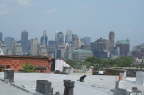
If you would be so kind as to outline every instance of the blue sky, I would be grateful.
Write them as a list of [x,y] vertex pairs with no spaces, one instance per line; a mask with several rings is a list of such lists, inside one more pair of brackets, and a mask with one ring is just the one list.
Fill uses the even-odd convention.
[[22,30],[26,29],[29,33],[30,37],[40,37],[42,34],[43,30],[47,30],[47,33],[49,37],[49,39],[54,39],[54,35],[56,31],[62,31],[64,32],[69,29],[80,36],[80,37],[89,36],[94,40],[100,37],[104,37],[107,38],[108,32],[112,30],[115,31],[117,40],[128,39],[126,38],[130,39],[132,45],[136,45],[140,43],[144,43],[144,11],[143,13],[144,7],[144,0],[0,0],[0,32],[4,32],[4,36],[11,36],[17,38],[15,39],[20,39],[20,35]]

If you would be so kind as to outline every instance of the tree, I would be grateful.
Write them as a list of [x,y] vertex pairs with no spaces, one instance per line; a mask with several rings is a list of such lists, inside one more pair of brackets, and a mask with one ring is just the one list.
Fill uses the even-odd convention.
[[86,59],[84,63],[85,63],[85,65],[89,68],[91,66],[92,66],[96,69],[98,69],[96,70],[102,69],[108,65],[108,60],[103,58],[90,57]]
[[90,57],[86,59],[84,63],[85,63],[85,65],[89,68],[91,66],[92,66],[96,69],[98,70],[101,69],[111,67],[128,67],[132,65],[134,61],[133,57],[125,56],[121,57],[119,57],[115,59],[103,58]]
[[97,70],[98,70],[111,67],[127,67],[131,66],[134,61],[135,60],[131,57],[126,56],[122,57],[114,58],[116,59],[106,58],[99,58],[92,56],[94,57],[89,57],[84,61],[79,61],[67,60],[66,62],[74,68],[77,69],[81,69],[82,66],[87,66],[85,67],[90,68],[92,66]]
[[36,67],[29,63],[27,63],[23,65],[23,71],[26,72],[34,72],[36,68]]
[[111,63],[113,67],[127,67],[131,66],[134,61],[135,60],[131,57],[126,56],[124,57],[119,57],[115,59],[113,59]]
[[83,67],[83,62],[79,61],[67,60],[66,59],[66,63],[73,67],[73,68],[77,69],[81,69],[82,65]]

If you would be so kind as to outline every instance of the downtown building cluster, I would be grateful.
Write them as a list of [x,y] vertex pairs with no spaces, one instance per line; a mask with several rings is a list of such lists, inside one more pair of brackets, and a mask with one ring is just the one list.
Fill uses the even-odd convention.
[[21,39],[20,41],[16,41],[14,38],[10,37],[5,37],[3,41],[3,35],[1,31],[0,36],[0,47],[4,54],[5,55],[25,56],[50,56],[54,58],[61,59],[62,59],[83,60],[87,58],[87,57],[94,56],[101,58],[108,58],[118,56],[128,56],[130,51],[130,45],[129,40],[127,40],[115,41],[115,34],[114,32],[110,32],[108,38],[109,39],[100,38],[93,42],[91,42],[91,38],[89,37],[85,37],[81,38],[76,34],[72,34],[74,33],[70,30],[66,31],[66,33],[62,32],[59,32],[55,33],[55,40],[49,40],[48,37],[46,29],[41,36],[40,39],[36,38],[29,39],[29,35],[27,31],[25,30],[21,32]]

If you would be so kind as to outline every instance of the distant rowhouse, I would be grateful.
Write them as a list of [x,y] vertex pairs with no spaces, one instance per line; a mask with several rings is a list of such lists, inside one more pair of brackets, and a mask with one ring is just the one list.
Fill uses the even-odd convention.
[[39,57],[25,56],[0,56],[0,71],[3,71],[5,69],[10,68],[14,70],[16,72],[21,71],[23,67],[24,64],[31,64],[36,67],[36,72],[51,72],[51,69],[52,59],[51,59],[47,57]]

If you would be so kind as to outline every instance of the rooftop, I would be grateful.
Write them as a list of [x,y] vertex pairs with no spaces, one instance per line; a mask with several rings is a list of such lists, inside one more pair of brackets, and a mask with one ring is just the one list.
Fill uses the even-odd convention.
[[[15,73],[15,84],[21,87],[23,87],[28,90],[34,93],[35,93],[36,84],[36,80],[50,80],[48,81],[52,82],[52,86],[54,90],[54,92],[59,91],[61,95],[63,95],[64,87],[63,80],[67,80],[66,79],[70,80],[75,81],[74,94],[75,95],[112,95],[114,94],[110,91],[115,87],[115,80],[116,80],[115,76],[104,76],[92,75],[88,75],[85,80],[86,81],[82,83],[78,81],[77,81],[82,74],[73,74],[69,75],[55,74],[38,73]],[[3,73],[0,73],[0,79],[4,78],[3,77]],[[13,94],[16,95],[26,95],[24,94]],[[8,94],[2,94],[5,95],[10,95]],[[6,87],[2,88],[5,89],[5,88]],[[14,90],[13,90],[14,92],[16,91]],[[0,91],[1,93],[1,88]]]
[[16,88],[17,87],[14,87],[9,84],[3,83],[5,82],[0,81],[0,94],[3,95],[33,95],[31,94],[26,92]]

